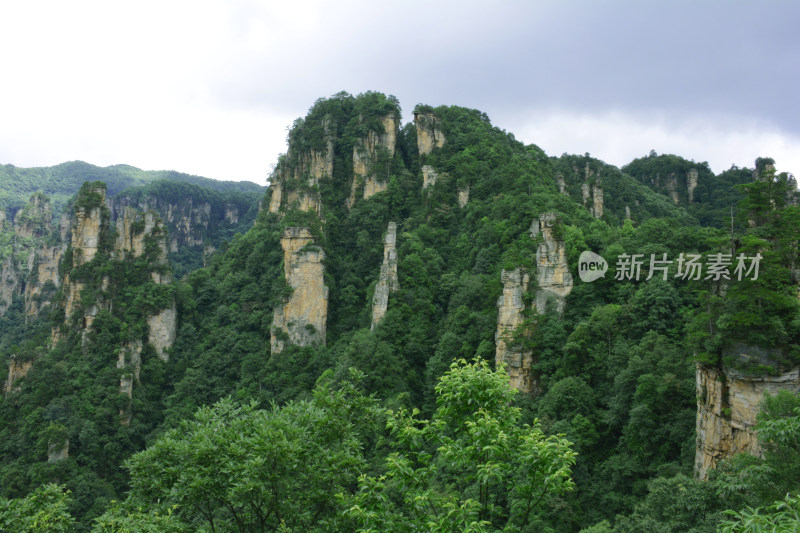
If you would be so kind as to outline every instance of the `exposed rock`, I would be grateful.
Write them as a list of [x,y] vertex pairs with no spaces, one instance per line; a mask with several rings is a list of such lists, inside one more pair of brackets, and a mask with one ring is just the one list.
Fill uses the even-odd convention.
[[371,329],[375,329],[385,315],[388,307],[389,294],[399,289],[399,283],[397,273],[397,265],[398,261],[396,249],[396,234],[397,226],[395,222],[389,222],[386,234],[384,238],[384,257],[380,273],[379,280],[375,288],[373,300]]
[[224,217],[227,222],[232,225],[238,223],[239,219],[239,211],[236,206],[229,203],[225,207],[225,213]]
[[28,204],[22,209],[17,212],[14,219],[14,225],[15,233],[18,237],[25,238],[43,237],[51,230],[52,212],[49,198],[42,194],[34,194],[30,199]]
[[679,204],[679,197],[677,179],[676,175],[674,173],[670,173],[666,178],[664,186],[675,204]]
[[507,363],[511,387],[519,390],[524,393],[531,394],[539,392],[539,384],[531,370],[533,362],[533,354],[531,350],[524,349],[520,344],[514,342],[513,337],[519,326],[523,323],[525,307],[524,296],[528,289],[530,275],[521,268],[510,270],[503,269],[501,279],[503,286],[503,293],[497,300],[498,314],[498,320],[495,338],[496,342],[496,364]]
[[775,376],[746,376],[729,369],[721,370],[717,368],[698,364],[696,372],[696,387],[698,402],[696,425],[697,438],[695,464],[695,475],[700,479],[707,479],[709,470],[715,468],[719,461],[745,451],[760,456],[761,451],[754,428],[761,403],[766,394],[774,395],[781,390],[788,390],[796,394],[800,391],[800,366]]
[[[120,376],[120,394],[127,396],[129,400],[132,398],[134,383],[139,383],[141,364],[142,343],[139,340],[125,345],[121,348],[118,355],[117,368],[124,371]],[[132,416],[131,405],[129,401],[127,405],[120,407],[120,423],[123,425],[129,425]]]
[[335,130],[330,116],[325,116],[322,121],[325,148],[321,151],[313,149],[303,152],[298,152],[297,148],[290,143],[286,157],[281,160],[271,181],[270,188],[272,192],[269,209],[271,213],[279,214],[290,208],[305,211],[312,211],[321,216],[321,205],[317,188],[320,179],[331,178],[333,174],[333,163],[335,139]]
[[[397,135],[397,122],[393,113],[383,117],[381,121],[384,132],[380,133],[370,130],[365,138],[358,139],[353,148],[353,180],[350,197],[348,201],[348,207],[352,207],[357,199],[359,190],[363,189],[362,198],[367,199],[376,194],[385,191],[388,185],[388,177],[389,165],[394,155]],[[375,164],[382,161],[385,165],[387,175],[378,176],[375,170]]]
[[415,113],[414,118],[417,135],[417,143],[420,156],[428,154],[432,152],[434,148],[440,148],[445,144],[446,140],[441,128],[441,119],[432,113]]
[[48,442],[48,463],[53,463],[65,460],[67,460],[69,456],[69,439],[64,437],[63,441],[55,442]]
[[424,191],[435,185],[438,175],[431,165],[423,165],[421,168],[423,176],[423,185],[422,189]]
[[462,186],[464,187],[459,187],[458,192],[458,204],[461,209],[466,206],[469,200],[470,189],[469,185]]
[[566,190],[566,185],[565,180],[563,175],[560,172],[556,174],[556,182],[558,190],[560,194],[564,194],[568,196],[568,194]]
[[115,246],[117,252],[130,254],[134,257],[142,256],[145,252],[145,242],[147,237],[156,237],[160,250],[160,259],[165,260],[167,255],[165,232],[163,225],[155,212],[149,211],[144,213],[129,207],[124,207],[116,225],[118,234]]
[[563,313],[566,296],[570,294],[573,284],[573,279],[566,260],[566,253],[564,241],[557,238],[553,231],[558,221],[556,213],[542,213],[537,221],[533,221],[530,232],[532,239],[541,233],[542,241],[538,246],[536,255],[537,267],[536,275],[537,279],[537,288],[535,298],[536,309],[539,314],[544,314],[548,303],[553,300],[557,313]]
[[17,381],[25,377],[32,367],[33,360],[21,361],[16,355],[12,354],[9,359],[9,369],[7,379],[4,385],[3,391],[6,396],[20,387],[14,387],[14,385]]
[[73,265],[77,266],[90,262],[95,256],[99,246],[101,229],[107,222],[103,214],[106,190],[105,186],[94,186],[89,189],[89,194],[99,194],[101,198],[101,205],[87,209],[79,206],[75,210],[71,233],[71,244],[74,252],[73,257]]
[[625,219],[629,220],[631,219],[631,215],[630,208],[627,204],[625,207]]
[[0,315],[4,314],[11,305],[15,295],[19,294],[21,279],[21,275],[15,267],[14,262],[10,257],[0,267]]
[[280,353],[287,343],[300,346],[325,345],[328,298],[328,288],[324,283],[324,251],[314,243],[313,237],[308,228],[290,227],[285,229],[281,239],[281,245],[284,251],[284,272],[286,283],[292,291],[282,306],[278,306],[274,311],[271,339],[271,349],[273,354]]
[[[592,214],[595,218],[599,218],[603,217],[604,207],[603,192],[601,179],[587,162],[583,171],[583,182],[581,185],[581,193],[582,203]],[[581,176],[578,167],[573,167],[575,174]],[[563,187],[559,185],[560,193]]]
[[177,324],[177,312],[174,300],[171,306],[158,312],[158,313],[147,318],[147,322],[149,330],[148,337],[148,343],[152,345],[155,350],[158,357],[164,362],[168,361],[170,355],[165,351],[172,347],[176,338]]
[[697,169],[693,168],[687,172],[687,187],[688,199],[689,203],[693,203],[694,197],[694,190],[696,189],[699,175]]
[[45,244],[36,250],[36,260],[32,271],[26,284],[24,297],[25,305],[25,314],[29,317],[37,315],[47,306],[51,303],[56,290],[60,285],[60,278],[58,270],[59,263],[64,253],[65,245],[59,244],[52,246]]

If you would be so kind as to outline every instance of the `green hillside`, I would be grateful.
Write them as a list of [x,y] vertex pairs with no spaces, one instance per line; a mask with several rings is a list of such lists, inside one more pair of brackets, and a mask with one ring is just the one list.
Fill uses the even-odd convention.
[[[7,368],[33,362],[0,401],[0,529],[39,518],[54,531],[322,531],[714,532],[727,520],[733,532],[756,512],[762,521],[795,524],[800,486],[800,401],[791,381],[800,362],[800,302],[798,295],[800,208],[792,177],[765,165],[713,175],[708,168],[673,156],[653,156],[619,169],[586,155],[551,156],[496,127],[483,112],[455,106],[416,106],[414,123],[402,125],[398,99],[371,92],[320,99],[292,128],[252,227],[238,233],[201,267],[174,281],[159,258],[160,226],[144,238],[144,253],[125,260],[114,250],[109,227],[92,259],[82,264],[74,243],[50,313],[29,317],[19,296],[0,319],[0,359]],[[699,442],[699,415],[729,427],[740,413],[733,386],[777,391],[739,443],[758,432],[763,454],[723,457],[706,472],[698,470]],[[175,339],[163,357],[154,346],[152,315],[175,309]],[[165,181],[126,193],[134,199],[178,200],[193,186]],[[583,282],[579,257],[588,250],[602,257],[609,267],[602,278]],[[697,187],[666,186],[661,176],[685,176],[697,169]],[[141,347],[136,379],[132,377],[132,345]],[[90,206],[87,185],[71,206]],[[703,265],[702,275],[688,275],[691,256]],[[713,274],[728,256],[727,277]],[[699,388],[703,375],[720,376]]]
[[17,209],[25,205],[31,195],[36,192],[42,192],[50,197],[56,214],[61,211],[69,198],[77,192],[84,181],[102,181],[107,184],[109,197],[129,187],[144,185],[153,181],[166,179],[194,184],[221,191],[256,192],[263,191],[263,187],[250,182],[226,182],[170,171],[144,171],[128,165],[115,165],[107,167],[99,167],[80,161],[72,161],[49,167],[20,168],[12,165],[0,165],[0,209]]

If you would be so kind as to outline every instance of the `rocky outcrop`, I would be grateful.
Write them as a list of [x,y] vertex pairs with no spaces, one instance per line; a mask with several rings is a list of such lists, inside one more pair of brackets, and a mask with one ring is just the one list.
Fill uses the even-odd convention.
[[432,166],[428,165],[422,165],[421,169],[423,176],[423,185],[422,187],[423,191],[427,190],[435,185],[436,181],[439,176]]
[[271,350],[273,354],[278,354],[289,344],[300,346],[325,345],[328,301],[328,288],[324,283],[324,251],[314,243],[313,236],[307,228],[297,227],[288,227],[284,232],[281,239],[281,245],[284,251],[284,270],[285,282],[292,293],[274,310],[271,337]]
[[468,203],[469,199],[470,189],[469,185],[465,185],[458,188],[457,196],[458,204],[460,208],[464,208]]
[[43,308],[51,303],[56,291],[60,285],[60,279],[58,267],[65,250],[65,245],[61,244],[52,245],[44,244],[35,251],[35,261],[26,284],[24,297],[25,305],[25,313],[28,318],[40,314]]
[[538,381],[532,372],[533,352],[523,347],[521,342],[514,341],[514,333],[519,333],[518,329],[524,322],[525,303],[524,295],[528,290],[530,275],[521,268],[510,270],[503,270],[501,276],[504,291],[497,301],[498,315],[497,329],[495,337],[496,345],[496,365],[507,364],[511,387],[531,395],[539,392]]
[[378,283],[375,288],[373,299],[371,329],[375,329],[381,321],[385,315],[388,307],[389,295],[399,289],[399,283],[397,273],[397,267],[398,261],[396,247],[396,234],[397,226],[395,222],[389,222],[384,241],[384,256]]
[[155,212],[151,211],[143,213],[131,207],[125,207],[116,222],[117,234],[115,245],[116,251],[135,257],[142,256],[145,252],[145,243],[146,237],[153,236],[157,238],[161,256],[166,259],[166,243],[163,237],[164,228]]
[[[132,399],[134,383],[139,383],[141,365],[142,343],[138,340],[125,345],[120,349],[116,367],[122,371],[120,375],[120,394],[126,396],[128,400]],[[122,406],[119,413],[121,425],[129,425],[132,416],[131,405],[130,400],[126,405]]]
[[298,209],[304,211],[312,211],[321,216],[321,206],[318,188],[319,180],[333,177],[334,148],[336,137],[336,133],[330,116],[326,116],[322,119],[323,139],[324,148],[320,150],[312,148],[302,152],[290,142],[286,157],[281,159],[277,168],[270,181],[271,196],[269,208],[270,213],[281,214],[288,209]]
[[73,265],[78,266],[90,262],[96,255],[100,242],[101,228],[107,228],[108,220],[105,204],[106,187],[102,186],[93,186],[88,188],[88,194],[100,196],[99,205],[94,205],[90,207],[76,206],[71,231],[71,245],[73,249]]
[[549,302],[553,302],[557,313],[563,313],[566,298],[571,292],[573,285],[573,279],[567,263],[565,244],[555,233],[558,222],[556,213],[542,213],[538,219],[532,222],[530,233],[531,237],[535,238],[541,234],[542,239],[537,249],[536,256],[536,270],[537,288],[535,296],[535,306],[539,314],[544,314]]
[[707,479],[709,470],[715,468],[719,461],[742,452],[760,455],[761,449],[754,429],[762,401],[767,394],[773,395],[782,390],[788,390],[796,394],[800,391],[800,366],[773,376],[749,376],[730,369],[724,369],[698,364],[696,371],[696,383],[697,401],[695,475],[700,479]]
[[147,318],[148,330],[148,343],[153,346],[159,359],[166,362],[169,358],[167,351],[174,343],[176,337],[177,325],[177,310],[174,300],[171,306],[158,312],[158,313]]
[[56,442],[48,442],[48,463],[54,463],[66,460],[69,458],[69,441],[68,437]]
[[0,266],[0,315],[4,314],[12,304],[14,296],[19,294],[20,286],[20,275],[13,260],[10,259],[5,261]]
[[9,360],[9,366],[8,375],[3,390],[5,396],[18,389],[18,387],[14,387],[15,383],[26,376],[33,364],[32,360],[21,361],[17,356],[12,354]]
[[381,118],[383,133],[372,130],[368,132],[366,137],[357,140],[353,147],[353,180],[348,205],[351,209],[359,195],[364,199],[368,199],[378,193],[387,190],[390,165],[395,152],[397,137],[397,121],[394,114],[389,114]]
[[694,199],[694,192],[697,186],[699,174],[696,168],[691,168],[687,173],[687,187],[688,199],[689,203],[693,203]]
[[417,136],[417,144],[420,157],[429,154],[436,148],[440,148],[445,144],[446,140],[441,127],[441,119],[433,113],[414,113],[414,119]]

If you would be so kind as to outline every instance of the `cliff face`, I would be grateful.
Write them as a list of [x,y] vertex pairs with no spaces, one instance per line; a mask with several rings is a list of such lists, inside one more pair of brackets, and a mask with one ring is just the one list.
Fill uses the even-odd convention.
[[441,119],[432,113],[415,113],[414,118],[417,136],[418,151],[420,156],[428,154],[432,152],[434,148],[440,148],[445,144],[446,140],[441,127]]
[[333,177],[334,148],[336,137],[336,132],[330,116],[326,115],[321,121],[324,148],[320,150],[313,148],[305,150],[300,150],[290,142],[286,157],[280,162],[275,174],[271,180],[270,189],[272,193],[269,208],[269,212],[282,215],[288,209],[298,209],[304,211],[311,211],[321,215],[321,206],[318,188],[319,180]]
[[528,290],[530,275],[521,268],[511,270],[503,270],[501,276],[504,291],[497,301],[498,315],[498,320],[495,338],[496,346],[496,364],[505,363],[508,367],[511,386],[524,393],[533,394],[539,392],[539,384],[530,370],[533,363],[533,352],[522,347],[520,343],[514,342],[513,335],[524,320],[525,303],[524,295]]
[[58,265],[65,248],[64,241],[69,229],[63,225],[69,221],[63,217],[61,230],[52,226],[52,212],[49,199],[42,194],[34,194],[25,208],[18,210],[11,223],[3,211],[0,229],[12,242],[12,249],[0,266],[0,316],[5,313],[15,297],[23,297],[26,317],[32,317],[39,314],[50,302],[60,282],[58,274]]
[[352,207],[359,195],[360,190],[362,199],[367,199],[387,189],[388,183],[389,163],[394,156],[397,140],[397,131],[398,125],[394,113],[381,117],[382,133],[370,130],[365,138],[361,138],[353,146],[353,179],[348,206]]
[[375,288],[373,299],[371,329],[375,329],[381,321],[385,315],[388,307],[389,295],[399,289],[399,283],[397,273],[397,268],[398,260],[396,248],[396,234],[397,226],[395,222],[389,222],[384,241],[384,257],[380,272],[379,280]]
[[696,372],[696,388],[698,401],[696,425],[697,443],[696,441],[695,474],[699,479],[707,479],[709,470],[714,468],[721,460],[742,452],[748,452],[758,456],[761,452],[756,433],[754,429],[761,404],[766,394],[773,395],[782,390],[788,390],[796,394],[800,392],[800,366],[773,376],[748,376],[729,369],[721,369],[698,364]]
[[571,292],[573,285],[573,279],[566,260],[566,254],[565,243],[556,236],[554,230],[557,224],[557,217],[555,213],[542,213],[538,220],[533,221],[530,232],[532,239],[541,234],[542,240],[537,249],[536,258],[536,265],[537,289],[535,297],[535,306],[539,314],[544,314],[549,302],[553,302],[558,313],[563,313],[566,298]]
[[284,274],[286,283],[292,293],[274,310],[271,337],[271,349],[273,354],[280,353],[288,343],[299,346],[324,345],[326,336],[328,288],[324,283],[324,253],[320,247],[315,245],[313,237],[308,228],[296,227],[288,227],[283,234],[280,242],[284,252]]
[[8,395],[15,389],[14,384],[20,379],[25,377],[33,365],[33,361],[20,361],[15,355],[11,355],[9,362],[9,369],[7,378],[3,388],[4,395]]

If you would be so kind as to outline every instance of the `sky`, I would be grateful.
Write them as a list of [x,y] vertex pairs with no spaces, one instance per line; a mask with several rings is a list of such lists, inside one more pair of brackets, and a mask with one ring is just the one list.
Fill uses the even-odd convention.
[[800,3],[793,0],[692,0],[429,1],[399,0],[370,1],[162,0],[111,1],[3,0],[0,8],[0,163],[30,168],[79,159],[100,166],[126,163],[146,170],[175,170],[217,179],[253,181],[265,185],[280,153],[285,153],[287,129],[319,99],[344,90],[354,95],[371,90],[397,96],[407,122],[416,104],[465,106],[486,112],[494,124],[524,142],[538,144],[549,156],[583,152],[619,167],[654,150],[708,163],[714,172],[753,165],[756,156],[774,157],[778,170],[800,175],[800,31]]

